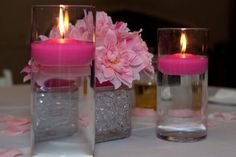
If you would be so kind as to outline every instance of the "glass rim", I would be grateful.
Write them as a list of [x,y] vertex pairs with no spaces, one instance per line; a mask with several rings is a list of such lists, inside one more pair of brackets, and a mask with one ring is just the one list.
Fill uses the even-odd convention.
[[83,8],[91,8],[95,9],[96,7],[93,5],[71,5],[63,4],[60,4],[56,5],[32,5],[31,8],[56,8],[61,6],[62,5],[69,8],[80,8],[78,7]]
[[209,29],[207,28],[201,27],[197,28],[199,27],[186,27],[180,28],[182,27],[178,28],[177,27],[175,28],[176,27],[170,28],[172,27],[167,27],[165,28],[159,28],[156,30],[161,31],[169,31],[173,30],[180,31],[192,31],[190,30],[195,31],[209,31]]

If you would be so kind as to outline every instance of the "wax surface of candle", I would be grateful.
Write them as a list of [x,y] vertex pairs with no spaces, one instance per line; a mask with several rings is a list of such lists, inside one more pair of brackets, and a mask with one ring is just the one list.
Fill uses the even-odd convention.
[[45,41],[35,42],[31,44],[31,54],[33,59],[37,62],[41,64],[48,65],[82,65],[91,63],[92,59],[94,59],[94,55],[95,47],[94,43],[90,42],[86,42],[73,39],[50,39]]
[[194,55],[190,53],[180,54],[182,53],[174,53],[176,54],[165,55],[158,57],[157,62],[159,71],[165,74],[172,75],[190,75],[201,74],[205,72],[208,68],[208,58],[204,56],[196,55]]

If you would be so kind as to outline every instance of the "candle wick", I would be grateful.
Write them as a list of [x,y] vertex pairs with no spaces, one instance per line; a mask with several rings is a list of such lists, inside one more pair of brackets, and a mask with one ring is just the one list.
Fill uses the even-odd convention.
[[181,54],[182,58],[186,58],[186,56],[185,51],[181,51]]

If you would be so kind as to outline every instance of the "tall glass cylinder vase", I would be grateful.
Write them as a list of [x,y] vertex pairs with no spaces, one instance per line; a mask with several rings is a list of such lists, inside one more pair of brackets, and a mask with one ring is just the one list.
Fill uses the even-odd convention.
[[52,6],[34,6],[32,9],[32,29],[31,52],[31,60],[32,76],[31,80],[32,94],[31,108],[32,122],[32,156],[43,157],[48,156],[53,157],[64,156],[62,157],[89,156],[93,156],[95,137],[94,119],[95,115],[94,82],[93,65],[95,49],[95,8],[92,6],[85,6],[75,5],[71,6],[61,5],[54,5]]
[[188,142],[195,141],[206,138],[207,134],[207,105],[208,63],[207,50],[208,34],[208,30],[203,28],[164,28],[158,30],[158,57],[157,61],[158,73],[158,93],[157,122],[156,131],[157,137],[170,141],[183,142]]

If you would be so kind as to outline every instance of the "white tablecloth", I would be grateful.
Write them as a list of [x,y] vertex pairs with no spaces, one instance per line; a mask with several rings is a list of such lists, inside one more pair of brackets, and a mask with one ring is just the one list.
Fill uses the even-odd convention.
[[[98,157],[236,157],[236,120],[227,122],[226,121],[218,120],[215,127],[209,128],[208,133],[207,139],[198,142],[188,143],[180,143],[170,142],[158,139],[155,135],[155,126],[153,118],[143,117],[133,118],[133,127],[132,136],[125,139],[119,140],[96,144],[95,149],[95,156]],[[25,115],[25,114],[29,115],[30,91],[29,86],[21,85],[16,86],[4,88],[0,88],[0,111],[1,115],[8,114]],[[5,147],[10,145],[14,148],[20,147],[26,155],[29,150],[26,146],[28,145],[28,140],[25,141],[16,137],[11,137],[7,139],[0,135],[0,148]],[[236,102],[235,105],[213,104],[209,104],[209,113],[216,112],[227,112],[236,114]],[[214,93],[218,88],[209,88],[210,95]],[[1,124],[0,127],[1,130]]]

